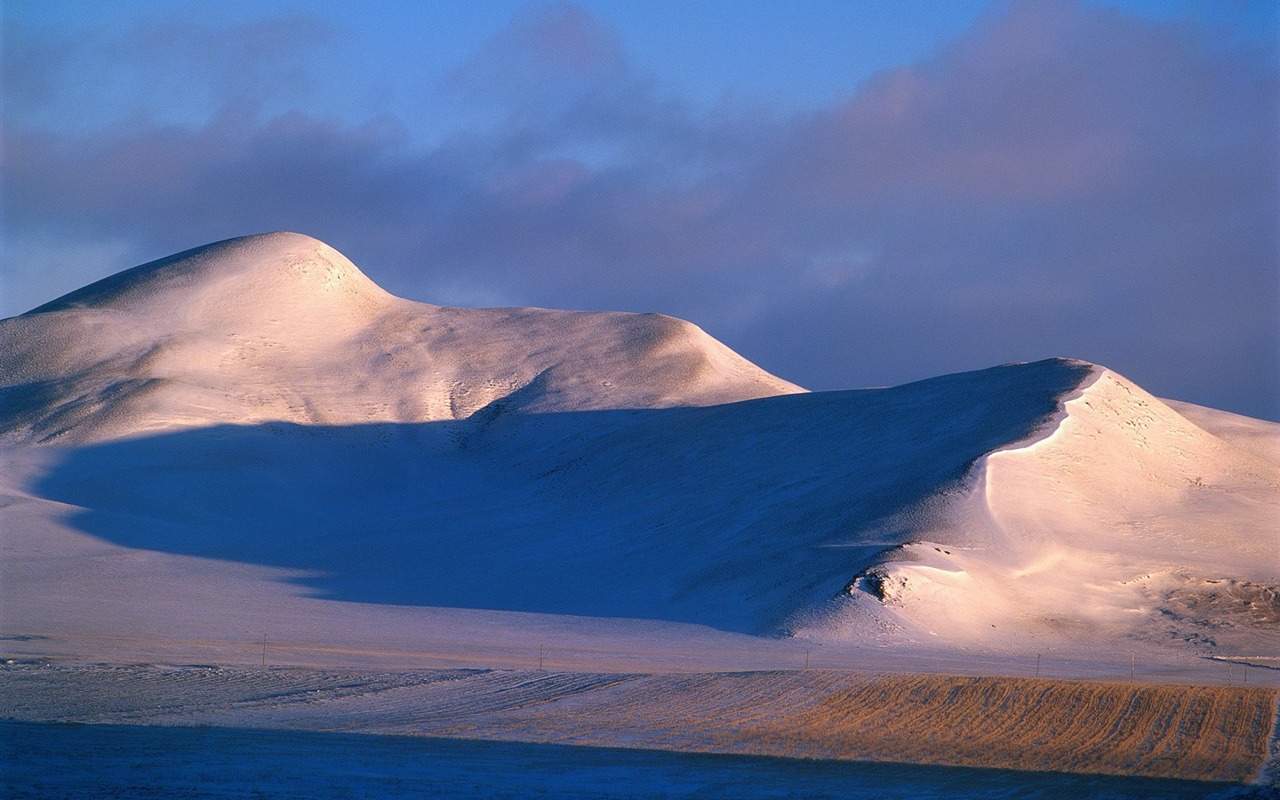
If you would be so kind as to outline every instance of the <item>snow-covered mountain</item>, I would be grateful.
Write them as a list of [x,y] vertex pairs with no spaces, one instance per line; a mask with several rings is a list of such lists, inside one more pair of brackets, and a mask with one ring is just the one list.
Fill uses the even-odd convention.
[[4,624],[15,629],[161,624],[133,604],[164,606],[166,619],[244,620],[254,591],[253,624],[287,612],[336,619],[357,606],[389,626],[407,608],[455,608],[681,622],[752,634],[792,633],[822,642],[875,642],[1033,652],[1049,648],[1163,649],[1234,654],[1280,653],[1280,425],[1158,399],[1106,368],[1065,359],[1008,365],[886,389],[808,393],[755,367],[691,324],[660,315],[439,307],[390,297],[330,247],[296,234],[270,234],[211,245],[121,273],[0,324],[1,426],[6,444]]
[[715,404],[802,390],[757,368],[691,324],[660,314],[587,313],[533,309],[457,309],[408,301],[386,294],[337,251],[308,236],[275,232],[216,243],[127,270],[0,324],[0,374],[4,375],[5,432],[24,440],[80,442],[222,422],[236,424],[286,420],[315,426],[464,419],[491,405],[545,412]]

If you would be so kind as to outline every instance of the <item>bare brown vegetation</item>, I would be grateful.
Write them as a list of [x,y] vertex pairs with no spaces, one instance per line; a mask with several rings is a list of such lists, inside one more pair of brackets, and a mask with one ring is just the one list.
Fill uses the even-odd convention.
[[1237,625],[1273,626],[1280,622],[1280,586],[1228,579],[1195,581],[1189,578],[1185,586],[1166,592],[1161,610],[1168,616],[1188,619],[1205,626],[1218,627]]
[[537,736],[538,740],[800,757],[898,762],[1027,770],[1173,777],[1212,781],[1246,782],[1255,778],[1267,755],[1268,741],[1276,724],[1276,688],[1186,686],[1022,678],[895,674],[865,675],[827,671],[709,674],[640,676],[583,694],[496,714],[471,728],[502,739]]
[[863,681],[830,695],[810,709],[778,722],[779,735],[818,742],[835,757],[903,760],[909,762],[1075,772],[1129,774],[1227,781],[1252,780],[1266,756],[1267,743],[1275,723],[1276,691],[1267,689],[1147,685],[1012,678],[895,675]]
[[1257,777],[1276,723],[1277,688],[1184,686],[1113,682],[829,671],[639,674],[497,670],[440,670],[384,673],[290,669],[192,668],[20,665],[0,669],[0,702],[15,719],[292,728],[819,758],[1247,782]]

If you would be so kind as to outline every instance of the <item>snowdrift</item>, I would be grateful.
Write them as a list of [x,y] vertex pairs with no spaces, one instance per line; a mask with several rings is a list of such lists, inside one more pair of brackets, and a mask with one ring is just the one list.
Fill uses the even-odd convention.
[[[886,389],[808,393],[757,368],[691,324],[659,315],[439,307],[390,297],[330,247],[296,234],[273,234],[210,245],[122,273],[0,324],[1,423],[9,466],[4,595],[7,625],[24,630],[86,624],[161,592],[170,618],[243,618],[287,607],[339,619],[343,608],[385,606],[389,626],[405,606],[674,621],[751,634],[790,634],[821,641],[1034,652],[1096,648],[1280,656],[1280,460],[1273,451],[1280,426],[1158,400],[1104,367],[1066,359],[1008,365]],[[270,583],[275,601],[224,590]]]
[[1280,564],[1280,471],[1262,448],[1243,449],[1213,435],[1115,373],[1098,367],[1076,392],[1065,398],[1049,432],[995,449],[975,463],[974,479],[964,502],[952,504],[930,541],[910,543],[854,582],[855,606],[877,612],[894,609],[891,618],[921,634],[959,641],[1050,646],[1063,639],[1114,641],[1123,636],[1154,641],[1176,640],[1210,649],[1280,651],[1280,605],[1275,591]]

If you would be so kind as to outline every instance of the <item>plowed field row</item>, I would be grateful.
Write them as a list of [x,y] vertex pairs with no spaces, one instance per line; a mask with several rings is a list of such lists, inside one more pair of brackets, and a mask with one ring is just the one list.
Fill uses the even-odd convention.
[[11,719],[330,730],[764,755],[1249,782],[1259,774],[1276,728],[1277,689],[888,673],[870,674],[818,670],[727,673],[634,674],[488,670],[447,670],[381,673],[272,669],[17,664],[0,668],[0,715]]

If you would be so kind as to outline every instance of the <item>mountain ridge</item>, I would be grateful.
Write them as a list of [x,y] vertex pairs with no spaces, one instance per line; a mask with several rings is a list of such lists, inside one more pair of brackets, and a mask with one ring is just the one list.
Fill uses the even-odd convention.
[[277,420],[329,424],[382,421],[409,422],[464,418],[506,397],[506,406],[540,410],[707,405],[803,390],[747,362],[693,324],[663,315],[533,309],[458,309],[405,300],[385,293],[336,250],[302,234],[277,233],[238,238],[197,248],[127,270],[0,323],[0,375],[6,376],[5,402],[13,409],[7,437],[37,441],[85,442],[196,425]]
[[[650,620],[819,642],[1019,652],[1078,649],[1097,639],[1155,652],[1236,654],[1280,649],[1280,533],[1280,461],[1266,458],[1280,426],[1161,401],[1107,368],[1074,359],[1049,359],[936,377],[892,388],[808,393],[757,368],[692,324],[661,315],[440,307],[396,298],[379,290],[339,253],[307,236],[275,234],[215,244],[127,271],[0,324],[4,454],[23,466],[14,492],[36,504],[0,509],[38,530],[26,567],[37,582],[4,596],[18,619],[41,614],[44,587],[131,616],[156,563],[218,564],[199,596],[219,610],[213,626],[260,612],[223,593],[220,573],[249,564],[292,576],[244,579],[298,614],[339,615],[372,605]],[[43,540],[73,542],[68,530],[88,536],[126,582],[79,586],[83,572],[42,562]]]

